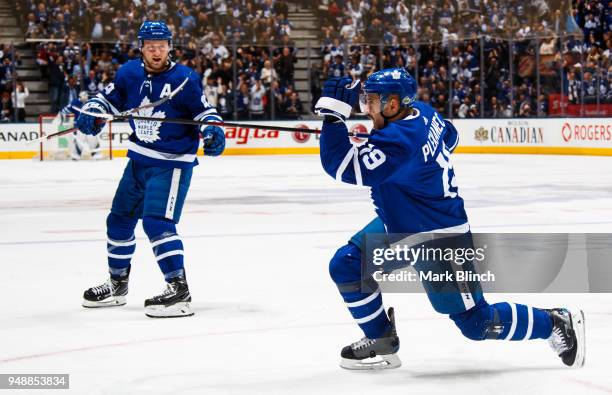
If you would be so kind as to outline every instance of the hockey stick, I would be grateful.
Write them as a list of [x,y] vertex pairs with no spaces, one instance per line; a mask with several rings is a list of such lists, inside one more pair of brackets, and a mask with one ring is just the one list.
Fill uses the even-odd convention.
[[[207,125],[225,127],[237,127],[281,131],[299,133],[316,134],[320,134],[322,130],[318,129],[297,128],[281,126],[276,126],[256,124],[230,122],[208,121],[199,121],[187,119],[175,118],[163,118],[140,116],[131,114],[127,115],[117,115],[94,113],[79,109],[76,110],[87,115],[114,121],[120,120],[127,121],[131,120],[140,121],[152,121],[165,122],[198,126]],[[348,132],[349,137],[369,138],[369,134],[365,133],[358,133]]]
[[60,131],[31,140],[29,140],[26,144],[38,143],[49,139],[78,131],[78,127],[73,127],[68,129]]
[[114,120],[124,118],[138,112],[143,109],[154,107],[158,106],[173,98],[176,94],[180,92],[189,80],[187,77],[176,89],[172,91],[166,96],[154,102],[150,103],[137,107],[121,112],[115,115],[103,113],[93,113],[86,111],[82,110],[81,108],[73,107],[76,111],[92,116],[93,116],[111,121]]
[[[122,112],[115,116],[108,114],[100,114],[94,115],[98,118],[112,120],[117,117],[125,117],[144,109],[158,106],[173,98],[176,94],[180,92],[189,80],[189,78],[186,78],[176,89],[172,91],[166,96],[154,102],[150,103]],[[28,141],[27,144],[37,143],[77,131],[78,127],[73,127],[68,129],[47,135],[48,136],[41,136],[36,139]],[[72,107],[76,110],[92,116],[94,114],[92,113],[80,111],[80,108]],[[98,122],[102,124],[102,121]]]

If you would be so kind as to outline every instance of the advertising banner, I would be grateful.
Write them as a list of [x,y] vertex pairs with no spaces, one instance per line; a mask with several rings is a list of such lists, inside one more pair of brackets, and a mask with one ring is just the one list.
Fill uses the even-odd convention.
[[[455,153],[519,154],[608,155],[612,155],[612,118],[532,118],[514,119],[456,119],[452,121],[460,133],[460,141]],[[225,127],[226,139],[226,155],[307,154],[317,154],[319,150],[319,135],[315,133],[300,133],[280,131],[274,128],[281,126],[310,129],[314,131],[321,127],[321,121],[298,121],[260,121],[262,128],[242,127]],[[0,159],[32,158],[36,156],[41,148],[38,144],[28,144],[28,141],[39,137],[41,126],[35,122],[21,124],[0,124]],[[113,156],[125,156],[127,152],[127,142],[132,132],[128,123],[113,123],[111,135]],[[349,131],[357,133],[368,133],[372,126],[370,120],[352,120],[347,123]],[[103,133],[100,138],[102,147],[110,147],[109,133]],[[363,143],[363,139],[353,138],[354,143]],[[420,122],[419,117],[413,122]]]

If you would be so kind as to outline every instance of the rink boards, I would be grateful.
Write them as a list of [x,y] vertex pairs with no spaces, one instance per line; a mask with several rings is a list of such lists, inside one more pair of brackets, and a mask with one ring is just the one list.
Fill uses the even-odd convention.
[[[475,120],[457,119],[453,121],[460,134],[460,141],[456,153],[507,154],[605,155],[612,156],[612,118],[558,118],[514,119],[479,119]],[[312,154],[319,153],[319,134],[285,132],[276,130],[275,127],[284,126],[315,130],[321,127],[321,121],[297,121],[277,121],[273,122],[259,121],[244,122],[266,125],[260,129],[245,127],[225,127],[227,146],[224,155]],[[28,144],[29,140],[39,138],[39,123],[25,123],[23,124],[0,124],[0,159],[25,159],[34,157],[40,149],[39,144]],[[126,144],[132,128],[126,123],[112,123],[112,146],[113,156],[125,156],[127,151]],[[348,121],[349,130],[358,133],[367,133],[371,128],[371,122],[367,120]],[[110,143],[108,135],[103,135],[101,139],[103,147],[108,147]],[[354,139],[355,143],[361,143],[361,139]]]

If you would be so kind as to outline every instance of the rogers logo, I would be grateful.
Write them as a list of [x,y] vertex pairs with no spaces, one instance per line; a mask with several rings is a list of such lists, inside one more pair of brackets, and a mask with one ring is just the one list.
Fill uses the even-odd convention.
[[572,133],[570,125],[567,123],[565,123],[562,128],[561,132],[563,140],[566,142],[570,141],[572,136],[571,137]]
[[[368,134],[368,130],[367,129],[364,125],[359,123],[360,124],[356,124],[350,129],[350,133],[357,134]],[[359,137],[352,136],[351,138],[350,138],[352,142],[358,144],[362,143],[366,141],[366,139]]]
[[570,125],[569,123],[565,123],[561,130],[562,137],[565,142],[569,142],[573,139],[575,141],[612,141],[612,125],[595,124],[581,125]]
[[[311,137],[311,133],[301,132],[293,132],[292,135],[293,139],[298,143],[302,144],[307,142],[309,141]],[[308,129],[310,128],[306,125],[301,124],[296,127],[299,128],[304,129]]]

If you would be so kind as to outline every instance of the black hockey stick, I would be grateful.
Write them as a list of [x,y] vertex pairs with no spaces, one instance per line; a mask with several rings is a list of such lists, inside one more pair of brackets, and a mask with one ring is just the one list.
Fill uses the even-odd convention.
[[[78,127],[71,127],[71,128],[53,133],[52,133],[48,135],[40,136],[39,138],[31,140],[28,141],[27,144],[38,143],[44,141],[49,140],[55,137],[57,137],[75,132],[79,130]],[[103,121],[98,122],[102,124]]]
[[[185,80],[175,89],[165,96],[156,101],[142,105],[120,113],[115,116],[107,116],[110,114],[98,114],[97,117],[101,119],[98,123],[103,123],[103,119],[111,120],[130,115],[144,109],[158,106],[173,98],[176,94],[180,92],[189,80],[189,78],[185,78]],[[78,127],[73,127],[68,129],[47,135],[48,136],[41,136],[36,139],[28,141],[28,144],[40,142],[74,132],[78,131]],[[80,111],[80,108],[72,107],[76,110],[91,115],[92,113],[84,111]]]
[[[212,121],[194,120],[178,118],[163,118],[140,116],[132,114],[117,114],[117,115],[93,113],[79,109],[76,110],[82,113],[103,119],[116,121],[119,120],[127,121],[131,120],[140,121],[152,121],[165,122],[198,126],[205,125],[225,127],[243,127],[257,129],[281,131],[299,133],[318,134],[322,133],[320,129],[295,128],[291,127],[266,125],[245,123]],[[353,137],[368,138],[370,134],[364,133],[355,133],[349,132],[348,136]]]

